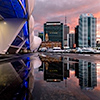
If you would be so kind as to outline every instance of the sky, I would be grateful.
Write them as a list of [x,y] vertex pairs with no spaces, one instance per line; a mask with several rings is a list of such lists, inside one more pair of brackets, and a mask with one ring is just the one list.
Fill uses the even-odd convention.
[[35,5],[33,13],[34,21],[35,19],[35,23],[34,30],[36,35],[39,32],[43,32],[43,24],[48,21],[59,21],[63,23],[65,22],[65,15],[67,18],[67,23],[70,27],[70,33],[74,33],[74,29],[78,23],[79,16],[83,13],[90,13],[94,15],[97,19],[97,34],[99,37],[100,33],[100,0],[35,0]]

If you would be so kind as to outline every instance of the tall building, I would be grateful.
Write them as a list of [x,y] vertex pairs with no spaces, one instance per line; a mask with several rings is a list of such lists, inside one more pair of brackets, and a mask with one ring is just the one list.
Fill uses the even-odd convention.
[[69,34],[69,26],[65,25],[64,26],[64,40],[67,40],[67,34]]
[[19,53],[23,51],[31,50],[32,51],[36,50],[39,46],[41,42],[41,39],[35,36],[34,33],[34,19],[32,15],[32,14],[34,7],[34,0],[0,0],[0,54],[13,53]]
[[70,48],[74,48],[75,42],[75,34],[73,33],[71,33],[67,35],[68,39],[68,45]]
[[68,27],[65,23],[64,28],[64,46],[67,46],[67,34],[69,34],[69,25]]
[[69,34],[69,26],[67,26],[67,19],[65,15],[65,19],[64,30],[64,46],[67,46],[67,34]]
[[96,47],[96,18],[91,14],[81,14],[79,20],[79,37],[78,35],[79,39],[78,41],[79,43],[79,47]]
[[43,42],[43,32],[39,32],[38,35],[41,39]]
[[63,23],[57,22],[46,22],[44,25],[44,36],[43,37],[44,41],[48,41],[46,40],[53,42],[61,42],[61,46],[63,49],[64,44],[64,40],[63,27]]
[[78,24],[75,28],[75,43],[77,48],[79,46],[78,41],[79,37],[78,39],[79,30],[78,32],[79,28],[79,26]]

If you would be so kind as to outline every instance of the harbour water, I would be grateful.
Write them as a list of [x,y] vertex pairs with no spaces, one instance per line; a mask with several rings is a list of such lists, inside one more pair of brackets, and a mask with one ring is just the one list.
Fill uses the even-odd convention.
[[9,62],[5,62],[1,64],[0,65],[0,100],[99,100],[100,98],[100,64],[98,63],[92,62],[85,60],[73,58],[71,56],[71,58],[67,56],[55,55],[34,54],[34,55],[29,56],[19,59],[13,60]]

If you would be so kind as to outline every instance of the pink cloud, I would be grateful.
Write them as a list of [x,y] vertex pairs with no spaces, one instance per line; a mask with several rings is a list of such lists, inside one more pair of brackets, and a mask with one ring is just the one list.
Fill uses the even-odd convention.
[[38,30],[35,32],[42,31],[43,31],[43,24],[47,21],[60,21],[64,23],[65,14],[67,16],[67,20],[68,24],[70,27],[71,31],[73,31],[75,26],[78,24],[78,21],[80,14],[85,13],[92,13],[98,20],[97,25],[98,23],[98,32],[100,35],[100,0],[73,0],[68,1],[66,0],[36,0],[35,8],[33,14],[35,21],[36,25],[35,26],[35,30]]

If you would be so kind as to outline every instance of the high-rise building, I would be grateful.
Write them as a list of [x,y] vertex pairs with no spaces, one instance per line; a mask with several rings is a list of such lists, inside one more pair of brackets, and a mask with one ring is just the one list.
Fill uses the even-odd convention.
[[75,28],[75,43],[77,48],[79,46],[78,41],[78,37],[79,31],[78,32],[79,28],[79,27],[78,24]]
[[64,46],[67,46],[67,34],[69,34],[69,25],[68,27],[66,23],[64,26]]
[[19,53],[23,51],[27,51],[29,50],[33,51],[37,49],[39,46],[41,42],[41,39],[34,35],[34,19],[32,15],[32,14],[34,7],[34,0],[0,0],[0,54],[13,53]]
[[39,32],[38,35],[41,39],[43,42],[43,32]]
[[64,26],[64,40],[67,40],[67,34],[69,34],[69,26],[65,25]]
[[67,24],[67,17],[65,15],[65,19],[64,30],[64,46],[67,46],[67,34],[69,34],[69,26]]
[[64,40],[63,27],[63,23],[57,22],[48,22],[44,23],[44,33],[43,37],[44,41],[48,41],[46,40],[53,42],[61,42],[61,46],[63,49],[64,44]]
[[79,33],[78,37],[79,39],[78,38],[79,46],[80,47],[96,47],[96,18],[91,14],[81,14],[79,20]]
[[[71,33],[67,35],[68,39],[68,45],[70,48],[74,48],[75,42],[75,34],[73,33]],[[75,45],[75,47],[76,47],[76,46]]]

